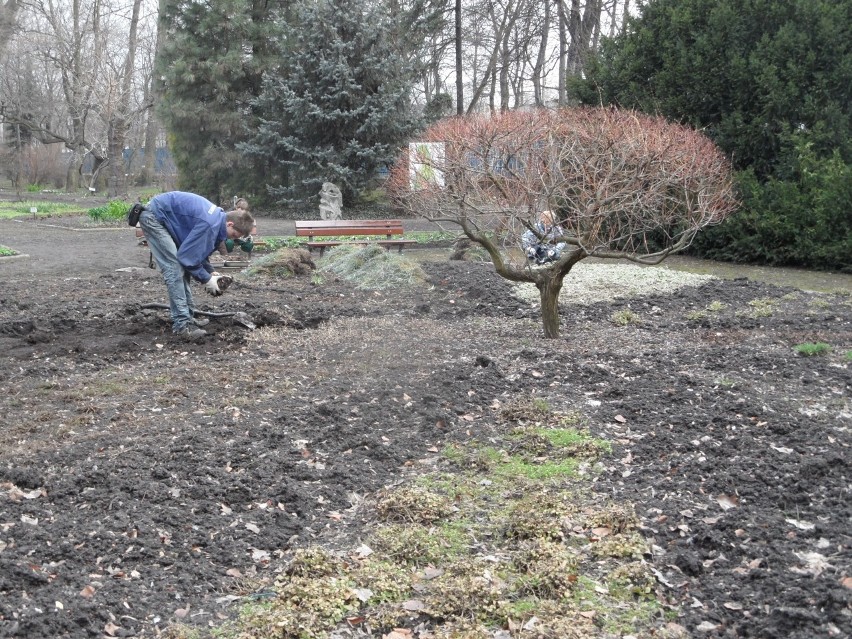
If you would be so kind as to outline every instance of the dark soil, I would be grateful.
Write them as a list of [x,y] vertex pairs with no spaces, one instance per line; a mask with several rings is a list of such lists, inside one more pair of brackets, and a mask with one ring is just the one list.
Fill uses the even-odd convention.
[[[815,638],[852,636],[849,467],[852,297],[780,288],[746,280],[714,282],[669,296],[562,307],[562,339],[543,341],[537,311],[511,296],[509,285],[484,264],[443,261],[424,262],[430,283],[418,289],[376,293],[335,281],[312,285],[310,277],[238,279],[222,299],[196,295],[204,310],[248,312],[259,328],[252,332],[227,318],[212,320],[206,340],[191,345],[172,338],[166,312],[141,305],[166,302],[165,287],[128,230],[78,231],[0,220],[0,242],[31,257],[0,261],[0,416],[0,638],[153,636],[171,620],[208,626],[229,615],[236,572],[248,577],[276,570],[289,549],[342,536],[358,539],[362,500],[399,477],[401,470],[447,442],[491,437],[495,429],[494,400],[539,396],[556,408],[583,412],[594,434],[615,443],[594,490],[635,504],[654,552],[646,558],[658,571],[659,595],[680,610],[678,622],[697,637]],[[825,342],[833,348],[827,355],[803,357],[792,347],[805,342]],[[629,307],[642,321],[621,328],[608,321],[614,312]],[[715,300],[725,308],[689,318]]]

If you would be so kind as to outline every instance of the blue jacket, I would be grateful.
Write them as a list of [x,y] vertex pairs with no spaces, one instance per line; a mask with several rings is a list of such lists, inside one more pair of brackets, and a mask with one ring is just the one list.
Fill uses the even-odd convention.
[[208,258],[222,241],[227,238],[226,216],[224,210],[202,197],[192,193],[175,191],[157,195],[148,202],[147,207],[164,226],[176,243],[178,261],[194,278],[203,283],[209,281],[212,271]]

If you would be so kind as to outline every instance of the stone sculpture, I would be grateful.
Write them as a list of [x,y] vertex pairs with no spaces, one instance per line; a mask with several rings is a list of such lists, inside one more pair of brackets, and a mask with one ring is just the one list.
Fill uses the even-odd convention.
[[342,194],[339,188],[335,184],[328,182],[324,182],[320,192],[320,206],[319,204],[320,218],[323,220],[338,220],[342,219]]

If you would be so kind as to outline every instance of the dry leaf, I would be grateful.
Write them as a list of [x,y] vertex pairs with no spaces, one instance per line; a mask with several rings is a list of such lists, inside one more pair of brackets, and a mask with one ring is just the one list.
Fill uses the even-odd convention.
[[186,608],[182,608],[175,610],[174,616],[178,618],[182,619],[186,617],[189,613],[190,606],[187,604]]
[[799,529],[808,531],[809,530],[815,530],[815,524],[809,522],[793,519],[788,517],[785,521]]
[[256,524],[252,523],[245,523],[245,528],[252,532],[256,534],[260,534],[260,530],[259,528]]
[[80,591],[79,595],[87,599],[91,599],[94,595],[96,591],[94,587],[90,585],[87,585]]
[[597,612],[594,610],[589,610],[587,611],[582,611],[578,614],[583,617],[588,619],[592,619],[596,616]]
[[734,495],[720,495],[716,498],[719,505],[720,505],[723,510],[728,510],[734,508],[738,505],[738,498]]
[[439,577],[444,574],[444,570],[440,568],[428,567],[423,570],[422,576],[423,579],[430,580]]
[[743,605],[737,602],[726,602],[722,605],[726,608],[730,610],[741,610],[743,609]]
[[611,535],[611,529],[607,527],[596,527],[591,530],[592,534],[597,537],[605,537]]
[[226,575],[236,578],[240,578],[243,576],[240,570],[236,568],[232,568],[226,571]]
[[425,609],[425,605],[422,601],[418,600],[410,600],[403,602],[402,607],[405,611],[420,611]]
[[393,630],[389,633],[382,636],[382,639],[409,639],[413,636],[411,630],[398,628]]
[[372,590],[368,588],[353,588],[352,591],[361,602],[366,603],[374,594]]
[[623,416],[619,414],[618,414],[614,417],[615,421],[616,421],[620,423],[626,423],[627,419]]
[[258,562],[268,562],[270,559],[270,552],[263,550],[254,548],[252,551],[252,557],[253,561]]
[[116,625],[111,622],[107,622],[104,627],[104,632],[110,636],[115,636],[115,634],[121,627]]
[[843,578],[840,582],[842,586],[848,589],[852,589],[852,577],[846,577]]
[[358,558],[363,559],[368,557],[373,554],[373,550],[365,544],[360,545],[355,551]]

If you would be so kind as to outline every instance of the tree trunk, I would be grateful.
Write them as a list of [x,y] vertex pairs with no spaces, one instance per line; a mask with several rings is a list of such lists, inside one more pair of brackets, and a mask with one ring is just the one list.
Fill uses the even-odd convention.
[[457,115],[464,115],[463,81],[463,63],[462,54],[463,50],[462,39],[462,0],[456,0],[455,5],[455,53],[456,75],[456,111]]
[[558,87],[558,104],[563,107],[567,101],[566,97],[567,53],[567,22],[564,5],[562,0],[558,0],[559,47]]
[[17,22],[17,13],[20,7],[19,0],[5,0],[5,2],[0,1],[0,53],[2,53],[11,37],[15,33]]
[[109,195],[113,197],[127,193],[127,172],[124,151],[127,136],[130,126],[130,106],[132,78],[136,68],[135,59],[138,36],[138,27],[141,5],[141,0],[134,0],[128,38],[128,49],[122,71],[120,92],[117,98],[113,114],[108,124],[108,154],[107,163],[110,170]]
[[538,54],[532,73],[532,81],[534,89],[534,97],[535,105],[539,107],[544,106],[543,84],[543,71],[547,54],[548,34],[550,30],[551,16],[551,2],[547,1],[544,4],[544,20]]
[[[144,141],[144,159],[139,181],[140,185],[149,186],[153,184],[156,177],[156,143],[157,131],[156,120],[153,107],[149,106],[147,112]],[[153,104],[151,93],[153,89],[154,80],[152,75],[150,82],[146,84],[146,89],[144,98],[147,105]]]
[[535,282],[540,293],[541,307],[544,335],[546,339],[554,339],[559,337],[560,321],[558,304],[559,298],[565,275],[556,273],[551,276],[549,273],[545,273],[542,282]]

